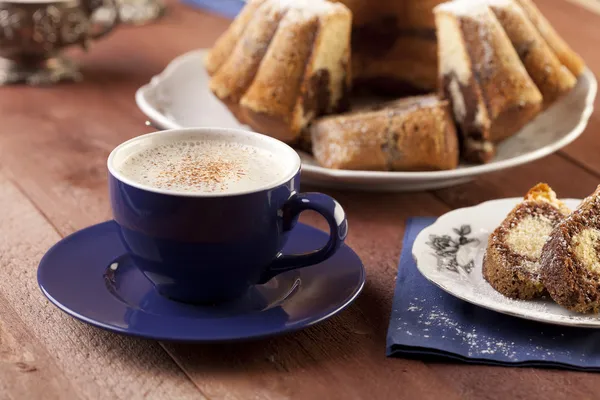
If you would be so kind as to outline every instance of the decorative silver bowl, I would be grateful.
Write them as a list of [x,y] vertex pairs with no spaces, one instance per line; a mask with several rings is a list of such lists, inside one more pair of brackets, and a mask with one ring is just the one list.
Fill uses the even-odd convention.
[[[118,10],[114,0],[91,0],[86,1],[72,0],[7,0],[0,0],[0,84],[5,84],[23,82],[34,85],[55,83],[61,80],[81,80],[81,74],[75,64],[68,59],[59,55],[61,50],[72,45],[79,45],[86,49],[90,40],[98,39],[111,31],[118,23]],[[113,17],[106,18],[107,13]],[[96,17],[103,14],[102,18]]]

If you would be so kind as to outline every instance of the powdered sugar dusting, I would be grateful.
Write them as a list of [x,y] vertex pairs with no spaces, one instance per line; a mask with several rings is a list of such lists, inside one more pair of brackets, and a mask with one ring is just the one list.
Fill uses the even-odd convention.
[[[443,349],[449,346],[453,348],[461,347],[466,349],[464,356],[471,358],[479,358],[496,359],[501,358],[516,362],[525,359],[532,359],[551,360],[558,354],[571,357],[571,352],[562,348],[557,350],[544,346],[535,345],[536,337],[530,337],[519,343],[509,339],[502,338],[502,326],[492,327],[487,327],[483,330],[469,324],[465,324],[452,313],[437,305],[429,306],[427,299],[414,298],[406,309],[408,313],[406,320],[399,319],[396,330],[409,336],[411,341],[419,340],[431,341],[431,346],[435,348],[441,347]],[[544,330],[542,325],[536,335],[545,336]],[[564,337],[563,333],[548,338],[557,339]],[[580,354],[579,357],[584,358],[585,354]],[[448,342],[446,346],[439,343]]]
[[484,0],[455,0],[443,3],[435,7],[435,11],[441,11],[463,16],[475,16],[483,14],[489,11],[489,7],[488,1]]
[[[478,332],[476,328],[467,329],[449,313],[440,308],[435,305],[429,309],[425,310],[417,304],[411,303],[408,309],[409,312],[417,314],[417,324],[426,328],[418,330],[411,328],[405,331],[409,336],[419,336],[426,339],[433,337],[428,333],[430,329],[434,329],[438,334],[434,339],[438,340],[441,339],[466,345],[468,349],[467,357],[481,357],[498,354],[510,359],[515,359],[517,353],[514,342],[503,341],[485,334]],[[405,330],[404,326],[409,324],[405,322],[400,324],[399,330]]]
[[490,37],[491,33],[490,30],[494,28],[497,30],[501,30],[500,25],[495,16],[489,11],[487,22],[481,21],[478,26],[478,33],[480,41],[482,48],[482,56],[479,60],[475,60],[479,67],[489,68],[493,66],[493,62],[495,54],[494,50],[490,43],[491,38]]
[[302,10],[313,14],[331,12],[345,6],[341,5],[343,4],[333,3],[326,0],[271,0],[282,8],[287,9],[287,8],[292,9]]

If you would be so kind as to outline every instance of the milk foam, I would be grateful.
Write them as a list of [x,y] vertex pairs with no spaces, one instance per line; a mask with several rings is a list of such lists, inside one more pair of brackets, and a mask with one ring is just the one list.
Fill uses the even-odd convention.
[[285,162],[278,161],[277,156],[270,151],[254,146],[233,142],[213,140],[175,140],[142,150],[129,156],[116,167],[119,173],[129,179],[145,186],[178,192],[203,193],[232,193],[255,189],[283,179],[286,173]]

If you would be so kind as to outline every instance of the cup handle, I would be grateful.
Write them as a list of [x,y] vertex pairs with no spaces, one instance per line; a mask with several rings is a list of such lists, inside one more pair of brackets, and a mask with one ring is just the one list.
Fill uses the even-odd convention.
[[329,224],[330,230],[330,235],[328,243],[322,248],[304,254],[284,255],[280,253],[270,266],[263,272],[258,283],[261,284],[265,283],[278,274],[292,270],[305,267],[323,262],[332,256],[339,248],[343,243],[347,235],[348,227],[345,212],[338,202],[329,196],[319,193],[306,193],[295,195],[288,200],[282,209],[283,213],[283,231],[290,231],[293,227],[293,223],[301,212],[308,210],[315,211],[323,216]]
[[89,37],[94,40],[98,39],[106,35],[112,31],[120,22],[119,13],[119,7],[116,0],[106,0],[109,4],[107,8],[111,9],[114,13],[114,17],[111,21],[94,22],[94,14],[92,11],[91,21],[93,26],[95,25],[99,27],[98,30],[94,30],[89,33]]

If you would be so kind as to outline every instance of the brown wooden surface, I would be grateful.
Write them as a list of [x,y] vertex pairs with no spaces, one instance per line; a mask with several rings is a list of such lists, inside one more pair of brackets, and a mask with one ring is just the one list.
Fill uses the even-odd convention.
[[[209,46],[226,26],[227,20],[171,3],[168,15],[155,25],[122,28],[105,40],[94,45],[90,54],[73,53],[82,63],[86,79],[82,84],[66,84],[50,88],[0,87],[0,320],[0,399],[87,399],[106,398],[131,399],[304,399],[528,399],[599,398],[600,376],[596,374],[546,370],[474,366],[385,358],[385,339],[405,218],[418,215],[439,215],[452,209],[499,197],[519,196],[536,181],[547,181],[564,197],[583,197],[600,182],[600,114],[595,114],[583,136],[563,151],[513,170],[492,174],[456,188],[413,194],[376,194],[330,191],[345,207],[352,225],[348,241],[365,263],[369,279],[363,293],[350,308],[330,320],[302,332],[273,339],[233,345],[197,345],[158,343],[123,337],[92,328],[59,312],[39,292],[35,276],[38,261],[49,246],[74,230],[111,218],[107,198],[105,161],[110,150],[120,142],[148,131],[133,98],[136,89],[162,70],[173,57],[191,49]],[[541,9],[596,73],[600,72],[600,56],[596,44],[600,34],[600,16],[565,0],[538,0]],[[312,214],[303,220],[324,229],[324,223]]]

